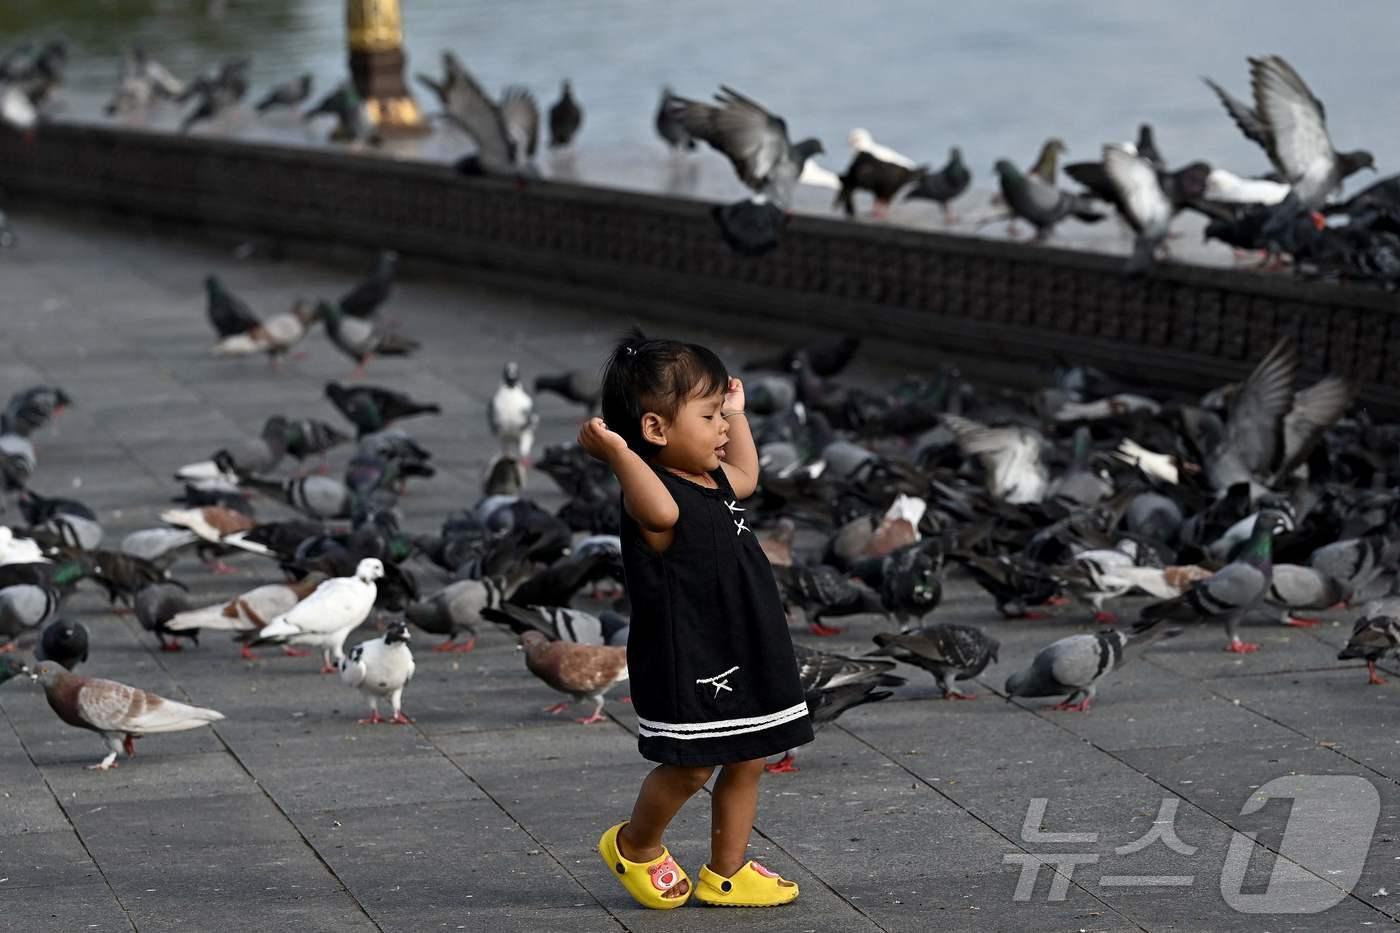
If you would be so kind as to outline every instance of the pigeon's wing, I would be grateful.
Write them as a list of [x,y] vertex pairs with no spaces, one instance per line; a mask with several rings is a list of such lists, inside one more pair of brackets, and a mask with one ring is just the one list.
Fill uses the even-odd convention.
[[673,99],[678,113],[691,136],[704,140],[731,160],[738,175],[745,184],[756,191],[762,189],[773,171],[786,155],[788,146],[785,122],[767,111],[762,106],[727,87],[722,87],[716,98],[720,103],[718,107],[678,98]]
[[798,660],[799,678],[804,692],[835,688],[848,684],[870,681],[874,678],[892,671],[895,667],[894,662],[852,658],[820,651],[800,645],[794,645],[794,652]]
[[1293,68],[1279,56],[1267,56],[1260,59],[1251,59],[1251,73],[1257,111],[1267,123],[1271,131],[1270,154],[1276,166],[1288,181],[1317,172],[1319,164],[1329,163],[1334,157],[1331,141],[1326,130],[1324,108]]
[[364,659],[365,645],[361,644],[352,648],[341,664],[340,675],[341,682],[352,688],[358,688],[363,684],[368,674],[368,669]]
[[1196,603],[1210,615],[1220,615],[1251,606],[1263,595],[1267,588],[1268,580],[1258,569],[1243,563],[1232,563],[1196,585],[1193,589]]
[[1129,223],[1140,233],[1164,226],[1171,218],[1171,205],[1162,189],[1156,170],[1149,161],[1116,145],[1106,145],[1103,150],[1103,164],[1105,173],[1127,212]]
[[1248,469],[1256,474],[1271,468],[1278,446],[1280,421],[1289,409],[1293,400],[1293,384],[1298,364],[1296,349],[1291,340],[1284,338],[1277,342],[1240,388],[1231,405],[1226,427],[1226,442]]
[[567,691],[583,694],[599,692],[611,685],[627,679],[626,649],[618,647],[585,645],[562,643],[568,646],[563,652],[558,671],[560,682]]
[[510,86],[503,92],[500,114],[509,138],[515,143],[517,153],[523,153],[531,159],[535,155],[539,138],[540,114],[536,100],[529,90],[520,86]]
[[459,65],[454,69],[449,69],[449,80],[443,86],[427,85],[439,92],[446,117],[472,138],[483,161],[502,166],[512,164],[509,133],[500,110],[470,73]]
[[1255,110],[1229,93],[1209,78],[1203,78],[1206,84],[1211,88],[1245,137],[1258,144],[1267,151],[1271,145],[1269,127]]
[[307,633],[330,633],[343,629],[351,618],[364,609],[366,591],[355,580],[347,578],[332,578],[324,582],[308,597],[295,605],[283,618],[290,624]]
[[1347,380],[1336,376],[1330,376],[1295,394],[1292,406],[1283,419],[1283,461],[1276,475],[1277,480],[1285,477],[1306,460],[1329,427],[1337,421],[1350,405],[1355,393],[1355,386]]
[[1067,637],[1046,649],[1048,671],[1056,682],[1067,687],[1079,687],[1086,686],[1096,680],[1103,660],[1100,655],[1102,649],[1096,636],[1087,634]]
[[126,728],[130,713],[137,703],[137,697],[142,691],[114,681],[92,678],[81,686],[76,696],[77,711],[83,720],[95,729],[103,731],[120,731]]

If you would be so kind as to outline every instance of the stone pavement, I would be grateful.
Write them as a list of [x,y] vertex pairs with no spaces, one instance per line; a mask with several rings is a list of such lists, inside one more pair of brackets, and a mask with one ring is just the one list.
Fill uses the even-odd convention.
[[[474,654],[435,655],[417,638],[418,675],[405,696],[415,727],[356,727],[363,701],[305,659],[274,657],[246,664],[219,634],[177,656],[158,653],[153,638],[82,590],[72,609],[94,634],[93,658],[81,672],[112,677],[225,712],[216,728],[144,739],[137,758],[106,774],[84,771],[103,751],[96,736],[60,724],[27,680],[0,688],[0,926],[11,931],[383,930],[676,931],[762,928],[766,931],[1330,931],[1367,929],[1395,922],[1400,891],[1400,739],[1389,734],[1400,686],[1367,687],[1362,669],[1333,660],[1350,627],[1339,617],[1310,632],[1265,624],[1248,632],[1264,649],[1246,658],[1222,653],[1223,633],[1196,629],[1133,659],[1104,686],[1093,712],[1073,715],[1002,702],[994,691],[1044,643],[1092,627],[1080,609],[1043,622],[1001,622],[981,592],[954,578],[935,618],[983,624],[1002,641],[1001,662],[982,677],[979,702],[942,702],[922,671],[890,701],[856,710],[803,751],[800,773],[765,778],[753,854],[803,885],[797,904],[771,912],[636,909],[593,854],[599,831],[624,816],[646,765],[635,752],[631,708],[610,701],[611,724],[586,728],[539,712],[554,696],[529,675],[508,636],[486,630]],[[0,394],[43,381],[64,385],[77,404],[38,437],[37,491],[81,498],[100,511],[112,546],[129,530],[152,525],[173,492],[172,470],[256,431],[275,411],[335,419],[320,386],[350,369],[318,333],[305,344],[310,356],[271,373],[264,361],[213,359],[200,282],[212,270],[265,313],[298,295],[339,294],[367,261],[235,260],[227,244],[28,209],[15,212],[21,248],[0,255]],[[487,452],[484,406],[506,359],[518,359],[526,375],[598,362],[625,320],[605,309],[537,299],[408,267],[390,314],[427,345],[416,359],[375,361],[369,378],[442,403],[444,415],[408,423],[441,470],[402,500],[409,528],[434,532],[443,513],[474,501]],[[268,565],[239,557],[240,576],[215,579],[193,562],[176,570],[209,603],[273,578]],[[681,814],[668,843],[693,874],[706,855],[707,800],[701,794]],[[733,361],[765,347],[700,321],[685,329]],[[542,443],[572,437],[579,413],[544,397]],[[863,652],[877,623],[858,619],[824,647]],[[1241,815],[1254,790],[1287,775],[1305,775],[1293,790],[1275,785],[1278,798]],[[891,379],[877,348],[854,369],[857,380]],[[1179,836],[1122,852],[1157,826]],[[548,479],[535,476],[531,489],[550,505],[559,499]],[[1359,881],[1348,857],[1365,853]]]

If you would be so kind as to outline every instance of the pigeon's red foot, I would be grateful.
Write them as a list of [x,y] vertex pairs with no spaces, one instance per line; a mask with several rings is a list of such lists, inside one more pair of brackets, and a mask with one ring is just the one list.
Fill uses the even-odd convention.
[[15,652],[17,649],[17,643],[13,640],[0,645],[0,654],[6,654]]
[[1367,661],[1368,675],[1368,685],[1383,685],[1388,682],[1384,679],[1377,674],[1374,661]]
[[358,720],[357,723],[362,725],[369,724],[379,724],[385,722],[385,721],[380,715],[377,710],[373,710],[370,717]]
[[183,649],[182,645],[176,640],[172,640],[168,642],[161,640],[160,651],[168,653],[181,652]]
[[283,646],[283,652],[286,657],[305,657],[311,654],[310,649],[301,649],[290,646]]
[[1315,618],[1299,617],[1288,617],[1283,624],[1294,627],[1314,627],[1319,625],[1321,620]]
[[123,739],[123,750],[128,757],[134,757],[135,753],[134,743],[135,739],[134,735],[126,734]]
[[1243,654],[1252,653],[1258,651],[1260,646],[1258,643],[1250,643],[1241,641],[1237,639],[1228,644],[1225,649],[1226,652]]
[[550,714],[558,714],[563,712],[569,708],[570,703],[566,702],[560,702],[544,708],[543,712]]
[[621,702],[628,705],[632,704],[632,699],[630,695],[619,698],[619,702]]
[[1118,616],[1113,612],[1100,610],[1094,614],[1093,621],[1100,624],[1116,624],[1118,621]]
[[603,715],[601,710],[587,717],[579,718],[575,720],[578,724],[586,725],[598,723],[606,721],[607,717]]
[[458,653],[468,653],[474,650],[477,638],[473,637],[464,642],[456,643],[451,650]]
[[245,645],[240,648],[240,658],[244,660],[250,660],[248,661],[258,660],[258,656],[252,652],[249,646]]
[[800,770],[795,764],[792,754],[789,752],[783,756],[783,758],[776,762],[765,764],[764,769],[766,772],[774,774],[785,773],[796,773]]
[[235,575],[239,573],[237,569],[229,565],[222,560],[217,560],[206,565],[207,569],[212,573],[218,575]]
[[1048,614],[1037,610],[1029,610],[1024,612],[1021,616],[1022,619],[1037,621],[1044,620],[1049,618]]
[[449,653],[457,650],[457,642],[450,640],[434,645],[430,650],[435,653]]
[[809,630],[812,635],[820,637],[830,637],[842,634],[842,628],[829,626],[819,622],[811,622],[809,625]]
[[1086,698],[1078,703],[1071,703],[1067,700],[1058,704],[1047,707],[1046,709],[1074,712],[1087,712],[1090,707],[1090,699]]
[[1066,605],[1070,603],[1070,599],[1061,595],[1050,596],[1046,601],[1047,605],[1057,607]]
[[951,700],[976,700],[978,695],[965,693],[954,690],[943,693],[944,699]]
[[389,722],[393,724],[411,724],[415,721],[406,716],[402,711],[397,711]]
[[329,664],[324,664],[320,671],[321,674],[333,674],[338,672],[337,667]]
[[1330,607],[1329,606],[1330,611],[1341,611],[1350,607],[1346,600],[1342,600]]

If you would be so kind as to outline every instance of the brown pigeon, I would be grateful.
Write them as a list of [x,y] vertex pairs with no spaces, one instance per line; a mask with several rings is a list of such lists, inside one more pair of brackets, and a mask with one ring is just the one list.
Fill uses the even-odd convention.
[[62,720],[70,725],[100,733],[107,742],[109,753],[98,765],[89,766],[90,770],[108,770],[115,767],[118,753],[124,749],[128,757],[134,757],[134,740],[146,734],[182,731],[212,724],[225,718],[221,713],[165,699],[149,692],[113,681],[72,675],[55,663],[46,661],[38,665],[31,676],[44,686],[49,704]]
[[[591,715],[577,720],[580,724],[589,724],[603,721],[604,695],[609,688],[628,679],[626,651],[625,647],[584,645],[566,641],[550,641],[543,633],[528,630],[519,637],[525,654],[527,668],[536,676],[554,689],[572,696],[575,700],[592,699],[596,705]],[[566,700],[547,708],[546,712],[559,713],[571,705]]]

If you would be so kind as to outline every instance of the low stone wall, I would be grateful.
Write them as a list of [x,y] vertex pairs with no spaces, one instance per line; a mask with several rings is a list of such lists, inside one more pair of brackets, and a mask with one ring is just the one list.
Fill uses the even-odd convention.
[[461,178],[448,168],[379,157],[86,126],[54,124],[28,142],[0,133],[0,190],[261,235],[393,248],[404,254],[491,270],[527,287],[573,288],[627,305],[648,301],[738,314],[755,327],[794,324],[887,338],[916,354],[920,348],[996,361],[1002,370],[1050,364],[1057,356],[1180,388],[1203,388],[1240,375],[1282,334],[1297,338],[1309,373],[1334,372],[1356,377],[1368,401],[1389,409],[1400,378],[1400,299],[1379,290],[1166,263],[1141,280],[1124,279],[1121,258],[1030,245],[799,216],[778,250],[757,260],[736,256],[720,241],[705,202],[578,185]]

